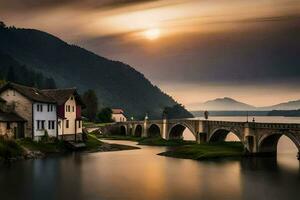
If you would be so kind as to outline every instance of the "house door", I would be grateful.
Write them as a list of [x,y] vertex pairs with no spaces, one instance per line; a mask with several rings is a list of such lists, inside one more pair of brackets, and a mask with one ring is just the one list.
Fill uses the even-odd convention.
[[21,122],[17,124],[16,138],[24,138],[24,123]]

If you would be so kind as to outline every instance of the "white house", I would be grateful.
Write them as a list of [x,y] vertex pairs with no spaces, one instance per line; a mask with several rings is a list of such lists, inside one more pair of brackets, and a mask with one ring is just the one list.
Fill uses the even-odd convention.
[[78,94],[76,89],[74,88],[69,88],[65,89],[60,89],[42,90],[44,94],[54,99],[57,103],[58,126],[58,137],[62,139],[69,140],[76,140],[81,139],[82,131],[82,127],[81,110],[84,106],[79,94]]
[[116,122],[126,122],[127,120],[126,116],[125,115],[123,110],[121,109],[112,109],[112,120]]
[[56,108],[57,110],[56,104],[42,103],[38,102],[34,102],[33,105],[33,119],[34,125],[33,123],[34,131],[34,137],[40,137],[45,135],[45,131],[46,131],[49,137],[57,137],[57,119]]
[[57,116],[56,109],[57,111],[56,101],[52,98],[46,95],[40,90],[34,88],[12,83],[6,83],[0,90],[0,97],[5,100],[8,106],[12,107],[14,113],[18,114],[21,117],[27,121],[25,129],[24,137],[29,137],[35,140],[39,140],[43,136],[47,134],[51,137],[57,137]]

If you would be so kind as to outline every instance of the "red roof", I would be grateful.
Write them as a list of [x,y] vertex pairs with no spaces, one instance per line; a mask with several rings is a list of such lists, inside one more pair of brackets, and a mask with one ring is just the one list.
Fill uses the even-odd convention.
[[121,109],[112,109],[112,114],[124,114],[124,111]]

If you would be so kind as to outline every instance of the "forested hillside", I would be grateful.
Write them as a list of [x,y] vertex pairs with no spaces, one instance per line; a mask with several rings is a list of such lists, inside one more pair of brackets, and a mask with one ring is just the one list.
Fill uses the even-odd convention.
[[32,70],[28,69],[25,65],[21,65],[15,60],[10,56],[1,52],[0,53],[0,80],[8,81],[17,83],[22,84],[27,86],[36,87],[42,89],[48,88],[49,89],[56,88],[56,85],[54,79],[52,78],[45,77],[42,73],[38,73]]
[[[147,112],[150,118],[161,118],[163,111],[165,107],[171,107],[177,104],[172,98],[155,86],[140,73],[130,66],[121,62],[107,59],[77,46],[68,44],[57,37],[41,31],[29,29],[21,29],[12,27],[8,28],[3,24],[0,28],[0,50],[10,56],[23,65],[26,65],[29,69],[41,72],[46,76],[53,77],[58,87],[77,87],[81,93],[89,89],[95,90],[98,97],[99,107],[122,108],[128,116],[133,116],[136,118],[143,118]],[[192,117],[192,115],[183,108],[185,107],[180,107],[177,111],[181,116]]]

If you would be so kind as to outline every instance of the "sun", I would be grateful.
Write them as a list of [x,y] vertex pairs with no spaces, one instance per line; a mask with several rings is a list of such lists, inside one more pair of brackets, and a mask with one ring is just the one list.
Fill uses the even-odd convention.
[[161,29],[155,28],[151,29],[149,29],[144,32],[144,36],[149,40],[155,40],[159,38],[161,33],[160,30]]

